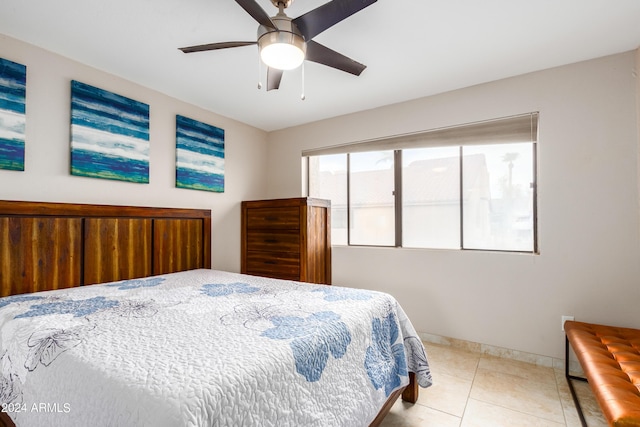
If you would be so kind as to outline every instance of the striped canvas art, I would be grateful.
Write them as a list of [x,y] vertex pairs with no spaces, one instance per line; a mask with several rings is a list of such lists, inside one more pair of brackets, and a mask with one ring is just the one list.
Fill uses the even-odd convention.
[[140,183],[149,183],[149,105],[76,81],[71,81],[71,174],[75,175]]
[[176,187],[216,192],[224,192],[224,130],[189,118],[177,115],[176,120]]
[[26,91],[26,66],[4,59],[0,58],[0,169],[23,171],[25,160],[25,141],[26,109],[25,105]]

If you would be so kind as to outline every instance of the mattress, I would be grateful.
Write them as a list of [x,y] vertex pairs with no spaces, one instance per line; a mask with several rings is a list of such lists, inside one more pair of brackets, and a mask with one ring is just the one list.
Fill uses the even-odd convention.
[[153,277],[0,298],[0,404],[18,426],[350,426],[368,426],[392,392],[408,383],[408,372],[415,372],[418,383],[425,388],[432,384],[426,353],[409,319],[395,299],[386,293],[271,279],[212,270],[195,270]]

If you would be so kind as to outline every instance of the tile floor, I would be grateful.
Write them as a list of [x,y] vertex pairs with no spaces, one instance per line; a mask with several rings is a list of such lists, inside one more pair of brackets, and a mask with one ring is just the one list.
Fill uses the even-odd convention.
[[[580,427],[580,422],[563,371],[518,361],[467,351],[444,345],[425,343],[433,377],[434,385],[427,389],[420,389],[419,401],[413,405],[398,400],[383,422],[382,427],[500,427],[553,426]],[[606,427],[607,425],[587,384],[574,381],[589,427]]]

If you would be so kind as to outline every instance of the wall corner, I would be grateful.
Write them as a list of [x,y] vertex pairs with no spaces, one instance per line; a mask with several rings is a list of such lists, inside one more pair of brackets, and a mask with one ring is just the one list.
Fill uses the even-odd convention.
[[640,223],[640,47],[638,47],[635,52],[635,65],[633,71],[633,75],[635,79],[636,105],[636,125],[637,159],[636,165],[637,173],[638,208],[638,219]]

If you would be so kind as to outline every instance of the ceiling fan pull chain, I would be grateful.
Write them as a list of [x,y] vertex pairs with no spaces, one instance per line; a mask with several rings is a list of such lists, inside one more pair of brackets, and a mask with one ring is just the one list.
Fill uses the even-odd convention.
[[259,53],[258,54],[257,56],[258,60],[258,82],[257,87],[259,91],[262,87],[261,76],[262,78],[262,70],[261,61]]
[[304,91],[305,87],[305,71],[304,61],[302,64],[302,86],[301,100],[303,101],[306,99]]

